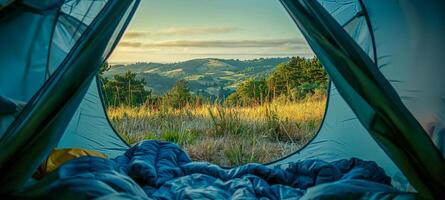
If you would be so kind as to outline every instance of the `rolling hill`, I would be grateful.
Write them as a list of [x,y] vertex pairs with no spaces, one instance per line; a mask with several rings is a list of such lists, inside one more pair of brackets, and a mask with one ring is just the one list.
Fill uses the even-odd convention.
[[192,93],[212,98],[223,97],[232,92],[239,83],[248,78],[265,75],[272,71],[278,64],[287,62],[290,58],[262,58],[250,60],[219,59],[213,58],[205,58],[203,59],[195,59],[182,62],[165,64],[159,63],[146,63],[142,62],[124,65],[115,65],[102,76],[110,78],[117,74],[123,74],[129,71],[136,73],[139,78],[144,78],[146,82],[146,89],[152,90],[154,95],[162,95],[172,87],[178,80],[183,79],[187,80]]

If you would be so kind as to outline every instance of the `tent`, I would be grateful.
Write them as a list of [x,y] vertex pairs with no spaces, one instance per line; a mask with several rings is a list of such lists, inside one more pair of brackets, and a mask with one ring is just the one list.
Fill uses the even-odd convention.
[[[280,0],[287,10],[328,72],[332,82],[325,117],[320,129],[313,140],[303,148],[293,154],[268,164],[273,165],[312,158],[322,159],[328,161],[354,157],[377,162],[393,180],[393,185],[402,190],[415,190],[426,197],[444,197],[445,179],[444,145],[445,107],[444,84],[441,54],[445,51],[445,3],[440,0],[419,1],[415,0],[396,1],[392,0]],[[0,119],[0,145],[2,149],[0,156],[0,192],[12,191],[23,186],[53,147],[73,147],[97,150],[111,157],[117,156],[129,148],[111,126],[105,112],[101,90],[97,76],[99,67],[107,58],[119,40],[138,6],[139,0],[14,0],[0,0],[0,104],[0,115],[10,113],[7,106],[24,105],[23,110],[12,119]]]

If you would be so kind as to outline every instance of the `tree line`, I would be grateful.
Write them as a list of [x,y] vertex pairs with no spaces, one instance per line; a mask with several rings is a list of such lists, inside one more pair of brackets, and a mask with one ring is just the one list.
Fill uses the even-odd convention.
[[[317,93],[325,93],[328,83],[328,77],[322,66],[317,58],[313,58],[309,59],[300,57],[292,57],[289,62],[278,65],[272,72],[267,75],[263,75],[256,77],[252,77],[238,84],[233,92],[226,97],[216,100],[216,102],[231,106],[246,106],[257,105],[273,101],[278,99],[288,101],[299,101]],[[114,75],[113,79],[101,78],[106,102],[108,106],[138,106],[145,105],[158,108],[162,107],[177,108],[181,108],[190,105],[200,105],[206,103],[215,103],[199,95],[192,94],[189,88],[187,80],[178,80],[172,88],[162,96],[153,95],[151,90],[145,88],[145,80],[142,78],[137,78],[136,74],[129,71],[122,75]],[[102,73],[110,68],[105,64],[101,69]]]
[[278,65],[268,76],[263,76],[251,78],[238,85],[234,93],[228,96],[225,102],[230,105],[245,105],[260,104],[279,99],[287,101],[296,101],[304,99],[316,93],[323,93],[327,90],[328,84],[328,76],[317,58],[308,59],[300,57],[294,57],[289,60],[289,62]]

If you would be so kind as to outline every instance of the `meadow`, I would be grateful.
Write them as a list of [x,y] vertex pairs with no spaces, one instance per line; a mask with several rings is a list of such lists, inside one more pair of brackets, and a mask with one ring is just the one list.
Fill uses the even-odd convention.
[[170,141],[178,144],[186,151],[193,160],[212,162],[224,166],[234,166],[254,162],[262,163],[272,161],[296,151],[310,140],[317,131],[324,114],[326,98],[324,96],[313,98],[307,98],[303,100],[290,102],[275,101],[258,105],[246,106],[224,106],[219,104],[187,105],[180,109],[166,108],[162,109],[145,106],[132,107],[128,106],[109,107],[107,112],[114,127],[128,143],[133,144],[141,140],[156,139]]

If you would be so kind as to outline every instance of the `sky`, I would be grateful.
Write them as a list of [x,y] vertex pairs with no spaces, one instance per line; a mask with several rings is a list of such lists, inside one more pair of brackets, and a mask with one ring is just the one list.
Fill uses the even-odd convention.
[[120,42],[109,59],[110,63],[158,62],[167,63],[183,61],[198,58],[230,58],[243,60],[264,57],[274,57],[299,56],[312,57],[313,54],[297,27],[278,0],[142,0],[140,5]]

